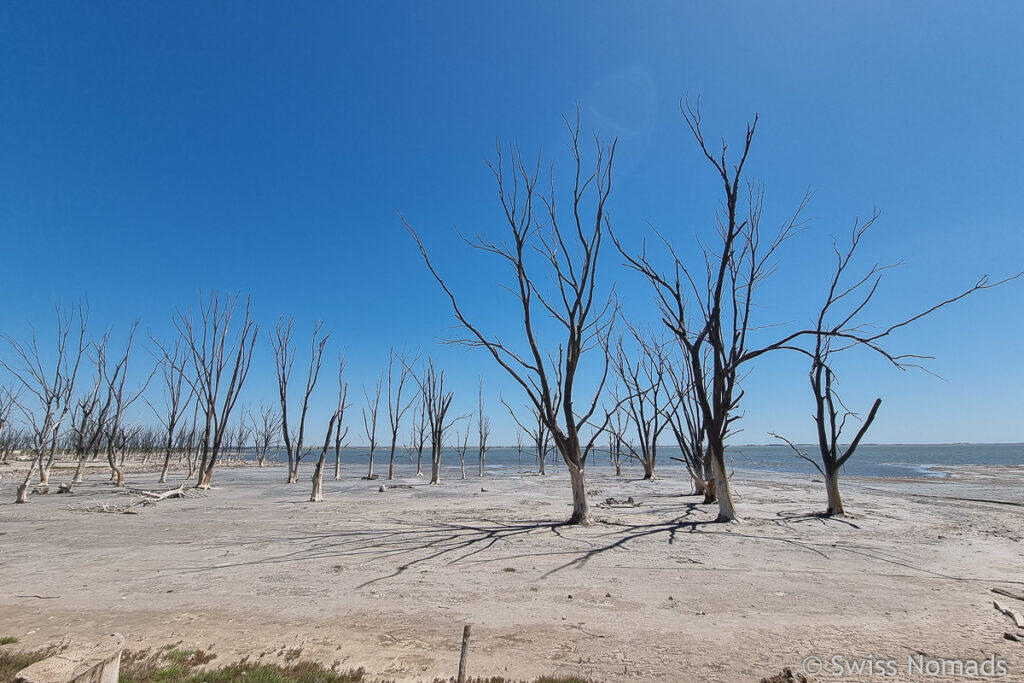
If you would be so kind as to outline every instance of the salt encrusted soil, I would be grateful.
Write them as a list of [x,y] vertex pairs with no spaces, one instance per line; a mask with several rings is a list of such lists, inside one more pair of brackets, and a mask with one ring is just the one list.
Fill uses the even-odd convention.
[[[827,669],[818,680],[870,680],[865,676],[829,677],[832,658],[894,660],[902,680],[944,680],[906,672],[907,659],[1005,660],[1009,680],[1024,681],[1024,644],[1003,639],[1013,624],[991,606],[993,598],[1024,612],[1024,602],[993,595],[993,586],[1024,594],[1024,468],[956,468],[946,480],[845,480],[843,488],[851,519],[826,519],[810,514],[824,507],[822,485],[808,477],[735,475],[736,498],[744,523],[714,525],[714,507],[702,506],[674,472],[652,483],[613,476],[603,467],[587,473],[598,524],[587,528],[557,526],[571,512],[565,474],[450,479],[433,488],[402,465],[400,487],[379,492],[381,482],[361,481],[362,467],[346,466],[343,481],[325,481],[325,503],[309,504],[308,466],[299,485],[285,485],[283,469],[221,468],[210,492],[133,508],[138,514],[102,513],[135,500],[95,472],[74,495],[32,496],[27,505],[13,505],[15,479],[7,469],[0,486],[0,636],[18,636],[18,647],[33,647],[63,638],[87,640],[117,630],[133,649],[176,643],[215,651],[218,665],[241,657],[277,659],[299,647],[303,657],[365,669],[375,676],[410,682],[455,674],[463,623],[473,624],[469,669],[475,675],[577,674],[601,680],[756,681],[818,655]],[[153,473],[132,473],[127,480],[132,488],[159,489]],[[604,500],[630,498],[639,506],[607,506]],[[51,483],[70,478],[56,471]]]

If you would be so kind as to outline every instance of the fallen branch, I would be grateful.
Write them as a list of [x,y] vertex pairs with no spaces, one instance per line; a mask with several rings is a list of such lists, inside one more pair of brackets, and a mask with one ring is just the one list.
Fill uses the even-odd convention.
[[1016,611],[1003,606],[997,601],[993,601],[993,604],[996,609],[1003,614],[1012,618],[1017,628],[1024,629],[1024,615]]

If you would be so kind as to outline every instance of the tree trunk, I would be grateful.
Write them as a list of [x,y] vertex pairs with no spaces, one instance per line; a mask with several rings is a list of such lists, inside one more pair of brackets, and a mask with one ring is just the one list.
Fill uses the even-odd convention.
[[395,451],[395,443],[393,439],[391,446],[389,460],[388,476],[388,480],[394,480]]
[[73,484],[78,484],[82,483],[84,476],[84,472],[87,455],[88,454],[84,453],[79,456],[78,461],[73,479]]
[[646,480],[650,480],[654,479],[654,470],[653,463],[647,458],[641,459],[644,474],[643,479]]
[[169,470],[170,461],[172,454],[171,448],[167,448],[165,455],[164,461],[160,476],[159,483],[166,483],[167,478]]
[[341,479],[340,456],[340,450],[336,451],[335,466],[334,480],[338,481]]
[[585,478],[585,471],[567,463],[569,471],[571,483],[573,502],[573,512],[567,523],[569,524],[592,525],[594,521],[590,513]]
[[827,470],[825,479],[827,495],[827,506],[826,515],[833,516],[845,516],[845,512],[843,506],[839,490],[838,480],[839,476],[838,468]]
[[435,447],[432,453],[432,466],[431,471],[432,471],[430,484],[440,484],[440,474],[441,456],[440,449]]
[[23,483],[18,485],[16,492],[16,498],[15,503],[21,504],[23,503],[27,503],[27,495],[28,483]]
[[374,467],[374,447],[371,447],[369,454],[369,467],[368,472],[367,479],[372,479],[374,472],[373,473]]
[[40,457],[39,480],[39,485],[43,487],[47,486],[49,477],[50,465],[44,465]]
[[315,468],[312,480],[312,490],[310,502],[323,502],[322,486],[323,480],[323,462],[318,462]]
[[712,453],[712,463],[714,474],[714,480],[715,492],[719,510],[716,522],[732,522],[739,521],[731,495],[728,477],[725,470],[724,455],[720,450]]
[[422,460],[423,448],[421,447],[417,449],[416,469],[417,467],[416,476],[419,477],[424,476],[422,469]]

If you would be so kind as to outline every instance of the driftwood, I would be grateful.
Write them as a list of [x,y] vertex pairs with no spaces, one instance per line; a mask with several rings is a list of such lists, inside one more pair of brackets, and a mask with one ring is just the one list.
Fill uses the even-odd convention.
[[127,493],[142,497],[127,503],[115,503],[97,502],[81,506],[68,507],[69,510],[107,513],[138,514],[136,508],[140,506],[148,506],[167,499],[176,498],[184,498],[196,495],[196,489],[180,487],[168,491],[158,492],[136,489],[128,489]]
[[1001,595],[1019,600],[1024,601],[1024,594],[1014,593],[1010,591],[1000,588],[992,588],[991,592]]
[[1017,628],[1024,629],[1024,617],[1021,613],[1001,605],[998,601],[993,601],[993,604],[996,610],[1012,618]]
[[136,490],[132,489],[131,492],[143,496],[151,500],[142,502],[155,502],[171,498],[182,498],[186,497],[186,491],[183,486],[179,486],[178,488],[158,493],[144,490]]

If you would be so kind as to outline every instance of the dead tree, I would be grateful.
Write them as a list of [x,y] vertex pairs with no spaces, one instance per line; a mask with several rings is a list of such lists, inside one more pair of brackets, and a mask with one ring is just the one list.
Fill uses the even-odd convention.
[[668,376],[674,401],[668,414],[669,424],[682,456],[679,460],[683,462],[691,479],[694,492],[704,496],[703,504],[710,504],[716,502],[715,488],[709,484],[713,479],[711,459],[705,445],[706,439],[703,417],[688,362],[675,364],[670,363],[668,367]]
[[[738,521],[726,471],[726,440],[740,414],[737,409],[743,393],[738,383],[745,365],[766,352],[790,347],[796,339],[812,332],[804,329],[760,348],[751,348],[748,339],[757,288],[775,271],[772,259],[780,247],[803,227],[800,216],[810,198],[807,193],[790,219],[785,221],[766,247],[761,240],[760,222],[764,188],[746,181],[744,171],[756,129],[757,117],[747,127],[744,144],[735,164],[730,165],[725,142],[717,156],[705,142],[699,106],[681,105],[682,115],[704,156],[712,165],[724,188],[724,201],[715,222],[718,241],[713,247],[700,243],[705,263],[695,276],[666,239],[665,248],[672,261],[666,272],[651,264],[645,248],[637,255],[628,254],[616,239],[616,244],[629,265],[652,283],[665,325],[672,331],[691,370],[704,425],[713,474],[713,483],[719,508],[718,521]],[[704,353],[711,355],[710,377],[705,377]]]
[[[403,403],[403,391],[410,377],[415,359],[410,359],[404,354],[397,354],[392,347],[389,352],[389,360],[387,374],[387,395],[389,423],[391,430],[391,438],[389,458],[388,479],[393,481],[394,477],[395,454],[397,443],[397,437],[402,419],[415,400],[415,396],[411,397],[406,396],[407,400]],[[395,367],[396,361],[401,367]]]
[[429,357],[422,377],[416,377],[423,399],[423,410],[426,416],[431,452],[431,485],[441,484],[440,473],[441,461],[445,435],[457,419],[450,419],[448,415],[453,397],[453,392],[445,390],[444,371],[437,371]]
[[478,448],[479,468],[479,476],[484,477],[487,445],[491,429],[490,421],[484,413],[483,387],[481,378],[479,385],[478,400],[478,428],[479,444]]
[[457,433],[455,440],[455,448],[460,461],[461,479],[466,480],[465,458],[467,450],[471,424],[469,420],[467,420],[465,433],[461,441],[459,439]]
[[369,443],[369,467],[366,479],[374,479],[374,459],[377,442],[376,434],[380,402],[384,378],[383,372],[375,384],[375,392],[372,398],[364,385],[363,392],[367,405],[362,409],[362,416],[364,427],[364,433]]
[[31,435],[32,459],[23,483],[17,487],[16,502],[27,503],[27,488],[38,465],[40,490],[46,490],[50,468],[55,456],[58,436],[62,425],[72,410],[75,383],[81,361],[88,345],[85,338],[88,316],[81,305],[75,303],[69,311],[56,307],[56,352],[49,367],[44,363],[34,329],[27,346],[6,335],[0,336],[13,350],[18,359],[18,364],[13,366],[0,358],[0,363],[16,380],[26,395],[25,400],[16,402]]
[[886,271],[901,264],[882,265],[875,263],[863,277],[850,282],[845,276],[864,235],[880,216],[876,211],[867,222],[855,222],[849,246],[844,253],[834,242],[833,249],[837,264],[824,302],[818,313],[810,351],[803,351],[812,361],[809,377],[815,404],[814,418],[821,464],[802,452],[789,440],[776,434],[771,435],[790,445],[798,456],[813,464],[824,477],[827,499],[826,516],[845,515],[838,483],[840,471],[853,455],[874,420],[881,405],[881,398],[877,398],[851,441],[845,445],[839,445],[848,420],[858,416],[844,405],[836,391],[837,382],[833,369],[833,357],[851,348],[862,347],[879,354],[899,370],[919,366],[930,357],[914,354],[892,354],[883,345],[890,334],[976,292],[992,288],[1018,278],[1022,273],[992,283],[985,275],[971,287],[920,312],[878,331],[860,319],[876,294]]
[[159,365],[162,381],[161,387],[163,402],[159,409],[147,400],[145,400],[164,429],[164,459],[158,483],[166,483],[177,435],[176,431],[179,427],[186,410],[194,397],[194,393],[185,378],[183,370],[177,369],[186,367],[185,363],[187,351],[179,337],[168,348],[170,360],[160,358]]
[[348,434],[349,430],[347,426],[342,429],[344,418],[344,412],[351,405],[347,403],[348,382],[341,382],[340,376],[345,366],[345,360],[343,355],[339,353],[339,401],[340,411],[338,417],[334,446],[335,454],[335,467],[334,480],[341,480],[341,451],[344,446],[343,441]]
[[272,406],[260,404],[258,416],[249,411],[249,420],[254,442],[254,454],[259,468],[264,466],[268,453],[281,426],[281,420],[280,413]]
[[101,339],[93,342],[94,355],[93,360],[96,370],[91,389],[77,400],[76,407],[71,414],[72,441],[77,463],[72,483],[77,485],[83,481],[85,468],[89,455],[98,451],[104,432],[105,415],[104,406],[100,393],[104,383],[106,348],[110,335],[104,335]]
[[608,437],[609,456],[610,462],[615,468],[615,476],[622,476],[622,458],[625,448],[626,421],[618,381],[614,381],[610,393],[611,407],[606,410],[605,430]]
[[298,479],[299,464],[303,455],[302,449],[305,433],[305,424],[311,395],[316,384],[321,366],[323,351],[330,337],[330,332],[321,335],[322,321],[315,322],[311,342],[310,357],[305,388],[301,405],[298,429],[294,434],[290,432],[288,415],[288,385],[295,356],[295,347],[290,343],[294,320],[292,316],[285,318],[282,314],[270,338],[275,357],[275,363],[281,408],[281,428],[288,459],[288,468],[287,483],[297,483]]
[[550,448],[551,435],[542,417],[535,406],[527,407],[533,420],[526,425],[522,422],[508,403],[501,398],[503,404],[521,431],[526,433],[533,443],[536,455],[539,475],[546,475],[546,456]]
[[[5,386],[0,386],[0,444],[5,446],[11,442],[10,436],[11,430],[11,417],[18,400],[19,396],[17,392]],[[0,447],[0,464],[5,464],[9,455],[9,450],[4,447]]]
[[338,401],[334,412],[329,419],[327,432],[320,455],[317,461],[312,479],[312,489],[310,502],[323,502],[323,471],[333,435],[337,432],[336,441],[336,459],[341,448],[337,446],[347,433],[347,428],[342,432],[342,424],[344,413],[346,408],[347,384],[344,380],[345,359],[340,356],[338,374]]
[[413,423],[410,441],[416,453],[416,477],[423,476],[422,465],[422,458],[429,431],[429,427],[426,406],[425,408],[426,394],[419,392],[417,407],[414,409],[413,418]]
[[[605,344],[613,316],[613,293],[602,301],[597,288],[600,250],[609,219],[605,207],[611,190],[611,170],[616,145],[596,145],[596,168],[591,174],[584,171],[580,148],[578,116],[575,126],[566,121],[571,141],[569,147],[576,162],[567,227],[556,205],[553,171],[548,194],[537,188],[541,163],[532,169],[516,147],[511,148],[511,173],[506,167],[500,145],[497,151],[497,162],[490,165],[496,179],[509,241],[495,241],[479,235],[468,243],[509,266],[515,277],[508,289],[516,297],[526,340],[526,350],[516,350],[497,337],[485,334],[464,313],[456,297],[429,260],[425,246],[409,224],[404,224],[419,246],[426,265],[449,299],[455,316],[468,335],[457,342],[485,349],[522,389],[537,410],[569,470],[573,505],[569,524],[593,524],[586,489],[585,464],[594,442],[581,439],[581,432],[594,415],[608,371],[608,361],[584,374],[599,377],[592,395],[580,401],[584,388],[578,385],[580,365],[589,350]],[[548,317],[558,328],[562,338],[557,343],[543,338],[537,316]],[[591,191],[594,195],[591,219],[584,218],[585,204]],[[550,279],[555,283],[553,293],[537,286]],[[544,219],[538,217],[538,209],[543,209]]]
[[[237,307],[237,297],[229,294],[222,298],[215,290],[205,299],[201,293],[198,317],[191,307],[186,312],[178,311],[175,316],[174,324],[188,350],[189,373],[184,375],[197,396],[196,405],[203,415],[203,423],[198,429],[199,462],[196,471],[198,489],[210,488],[213,471],[220,455],[225,431],[228,427],[230,416],[249,371],[258,328],[251,316],[250,306],[251,300],[247,298],[242,318],[238,325],[234,325],[234,317]],[[165,360],[170,356],[164,348],[163,356]]]
[[645,480],[654,479],[658,451],[658,440],[668,424],[667,414],[671,406],[670,397],[665,378],[668,371],[668,361],[663,345],[655,341],[645,339],[641,332],[633,329],[633,336],[636,342],[635,354],[627,353],[621,338],[617,341],[614,362],[616,371],[626,394],[621,403],[629,422],[632,426],[637,442],[635,447],[626,439],[616,445],[625,445],[630,455],[641,463]]
[[103,379],[106,397],[102,411],[104,418],[103,423],[108,462],[116,486],[124,486],[123,460],[125,455],[124,447],[131,436],[131,430],[125,426],[126,412],[143,394],[156,369],[152,371],[141,386],[135,390],[125,390],[135,333],[139,322],[135,321],[129,331],[127,341],[123,353],[114,364],[103,363]]

